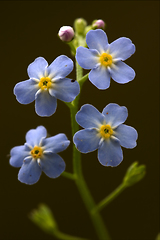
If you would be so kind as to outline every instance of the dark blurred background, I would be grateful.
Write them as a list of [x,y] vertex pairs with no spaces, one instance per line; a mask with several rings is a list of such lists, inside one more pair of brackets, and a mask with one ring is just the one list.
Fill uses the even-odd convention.
[[[93,240],[97,240],[92,224],[74,182],[61,177],[53,180],[43,174],[37,184],[30,186],[20,183],[17,179],[18,169],[10,166],[8,155],[12,147],[23,144],[25,140],[25,135],[27,131],[40,125],[44,125],[50,134],[54,135],[60,132],[65,133],[70,140],[72,140],[70,125],[70,119],[69,110],[63,102],[59,101],[56,113],[51,118],[42,118],[35,114],[34,103],[23,105],[19,104],[13,94],[13,89],[16,83],[28,79],[27,70],[28,65],[40,56],[44,57],[50,64],[58,55],[65,54],[74,60],[67,45],[59,40],[57,36],[60,27],[64,25],[73,26],[74,19],[83,17],[90,25],[94,19],[103,19],[106,23],[106,32],[110,43],[122,36],[130,38],[136,46],[136,53],[125,62],[136,70],[136,78],[131,82],[124,85],[118,84],[112,80],[110,88],[101,92],[88,81],[84,85],[80,101],[80,106],[89,102],[101,111],[109,103],[113,102],[128,107],[129,114],[126,124],[135,127],[139,134],[137,147],[131,150],[123,149],[124,161],[116,168],[104,167],[98,162],[96,151],[82,156],[82,164],[84,176],[96,202],[100,201],[120,184],[128,167],[135,161],[147,166],[147,174],[143,180],[124,192],[107,207],[102,212],[102,216],[113,240],[154,240],[159,232],[159,1],[0,1],[0,21],[1,95],[1,162],[0,169],[1,187],[0,240],[49,240],[54,238],[44,233],[28,219],[28,214],[41,203],[46,203],[52,210],[61,231],[69,234],[88,238]],[[72,145],[68,149],[60,154],[66,162],[66,171],[72,172]],[[75,69],[69,76],[75,79]]]

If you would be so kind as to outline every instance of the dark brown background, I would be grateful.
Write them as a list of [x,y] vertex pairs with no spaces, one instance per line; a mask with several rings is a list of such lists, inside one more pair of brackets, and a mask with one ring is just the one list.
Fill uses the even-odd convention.
[[[124,161],[116,168],[106,168],[100,165],[94,152],[82,156],[83,172],[94,199],[98,202],[118,186],[131,163],[136,161],[147,166],[147,175],[141,182],[128,189],[102,211],[102,216],[108,228],[113,240],[154,240],[159,231],[159,1],[0,1],[0,54],[1,62],[0,66],[1,90],[1,143],[0,172],[1,182],[0,240],[48,240],[54,238],[44,233],[29,220],[27,216],[32,209],[36,208],[38,204],[43,202],[49,205],[53,211],[61,231],[66,233],[89,238],[93,240],[97,240],[94,230],[79,194],[73,182],[62,177],[52,180],[43,174],[37,184],[30,186],[20,183],[17,179],[18,169],[11,167],[7,155],[13,146],[24,144],[26,131],[39,125],[44,125],[52,136],[63,131],[71,141],[70,118],[68,109],[63,102],[59,101],[56,113],[51,118],[42,118],[36,115],[34,109],[34,103],[27,105],[22,105],[17,102],[12,91],[17,82],[28,79],[27,70],[28,65],[37,57],[42,56],[50,63],[59,55],[64,54],[71,57],[68,46],[61,42],[57,36],[59,28],[64,25],[73,25],[75,18],[84,17],[90,25],[94,19],[103,19],[107,24],[106,31],[110,43],[116,39],[123,36],[131,38],[136,47],[136,53],[125,62],[136,70],[136,78],[130,83],[123,85],[117,84],[112,79],[110,88],[104,91],[100,91],[87,80],[84,86],[79,104],[91,103],[101,111],[108,103],[113,102],[128,107],[129,114],[126,124],[135,127],[139,133],[138,146],[132,150],[123,149],[124,155]],[[62,154],[67,166],[66,171],[72,171],[72,145]],[[75,70],[69,76],[75,79]]]

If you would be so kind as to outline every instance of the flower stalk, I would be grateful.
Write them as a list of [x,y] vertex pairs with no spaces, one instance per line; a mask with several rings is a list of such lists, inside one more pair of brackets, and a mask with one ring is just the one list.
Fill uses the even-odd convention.
[[105,207],[111,202],[119,195],[121,194],[119,193],[122,193],[126,188],[127,187],[126,184],[123,183],[121,184],[109,195],[105,198],[98,204],[97,205],[93,210],[93,215],[98,211],[100,211]]
[[61,175],[64,177],[69,178],[67,179],[75,180],[76,176],[74,174],[66,172],[65,170]]
[[144,165],[138,165],[138,162],[135,162],[131,164],[131,165],[127,170],[124,178],[122,182],[114,191],[101,201],[97,205],[93,210],[92,214],[93,213],[94,214],[98,211],[100,211],[105,207],[117,197],[127,188],[135,184],[143,179],[146,173],[146,166]]
[[51,235],[56,237],[57,239],[64,240],[88,240],[86,239],[74,236],[69,235],[62,232],[59,229],[53,214],[49,207],[48,206],[44,204],[40,204],[38,208],[38,209],[33,210],[29,215],[30,220],[33,222],[40,228],[44,231]]
[[[93,208],[94,210],[96,205],[92,197],[84,179],[82,171],[81,162],[81,154],[76,148],[74,144],[73,149],[73,170],[75,177],[76,175],[75,182],[76,184],[81,196],[83,201],[90,216],[96,232],[99,240],[110,240],[110,237],[103,221],[98,211],[93,214]],[[72,102],[72,107],[70,107],[71,117],[72,134],[74,135],[79,129],[79,127],[75,119],[75,115],[78,110],[78,108],[79,94],[76,99]],[[78,81],[83,78],[82,77],[82,68],[76,63],[77,70],[76,73],[77,77],[77,81]]]

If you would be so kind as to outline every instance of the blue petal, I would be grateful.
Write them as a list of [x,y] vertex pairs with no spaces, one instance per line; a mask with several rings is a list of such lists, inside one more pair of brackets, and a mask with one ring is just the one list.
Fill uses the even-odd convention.
[[76,116],[76,120],[78,124],[84,128],[99,128],[99,125],[103,124],[105,118],[104,118],[103,114],[102,114],[93,106],[89,104],[85,104],[85,106],[84,104],[78,112],[77,112]]
[[80,152],[85,153],[91,152],[97,149],[99,145],[100,139],[100,137],[97,130],[95,129],[84,129],[75,133],[75,135],[73,137],[73,141],[76,146],[76,147]]
[[131,56],[133,53],[134,55],[135,50],[135,46],[129,38],[122,37],[118,39],[111,43],[109,47],[109,52],[112,56],[114,59],[125,60]]
[[49,66],[47,70],[48,74],[49,77],[52,78],[65,78],[73,69],[73,61],[71,59],[64,55],[61,55],[55,59]]
[[31,63],[28,67],[27,71],[30,78],[34,78],[39,79],[45,76],[45,72],[48,65],[48,63],[43,57],[39,57],[35,59],[34,62]]
[[133,127],[123,124],[119,126],[115,129],[114,134],[114,136],[120,140],[120,144],[122,147],[129,148],[133,148],[137,145],[136,141],[138,137],[138,133],[137,132]]
[[34,159],[29,161],[24,161],[24,162],[18,174],[18,180],[23,183],[31,185],[32,184],[36,183],[39,179],[42,171],[40,167],[37,162],[38,161]]
[[89,79],[92,83],[94,85],[99,89],[103,90],[109,88],[110,84],[110,74],[107,68],[100,65],[96,67],[91,70],[89,74]]
[[81,46],[77,48],[76,55],[76,59],[78,63],[82,68],[86,69],[90,69],[94,68],[97,64],[99,59],[98,55],[99,55],[98,51],[94,49],[95,50],[91,49],[85,48]]
[[14,88],[14,93],[18,102],[22,104],[28,104],[34,101],[35,99],[35,95],[39,88],[38,84],[34,80],[30,79],[29,80],[23,81],[16,84]]
[[69,146],[70,142],[67,138],[65,134],[60,133],[60,134],[55,135],[55,136],[44,139],[42,144],[44,147],[46,152],[47,151],[52,151],[53,153],[57,153],[63,151]]
[[95,30],[91,30],[87,33],[86,38],[86,42],[89,48],[91,49],[95,49],[100,53],[106,52],[107,50],[109,45],[108,44],[108,39],[106,34],[103,30],[99,29]]
[[128,116],[128,112],[127,108],[123,106],[118,106],[120,105],[113,103],[108,104],[103,110],[102,113],[105,117],[106,121],[106,125],[107,124],[111,125],[111,127],[115,127],[114,128],[123,123],[124,123]]
[[112,64],[110,68],[110,72],[112,79],[118,83],[123,84],[133,80],[135,77],[135,71],[129,66],[123,62],[121,61],[119,61],[114,64]]
[[28,148],[26,147],[28,146],[23,145],[21,146],[17,146],[11,149],[10,156],[11,154],[10,163],[13,167],[21,167],[23,163],[23,161],[26,157],[30,155],[30,152]]
[[65,102],[70,102],[74,100],[79,93],[80,91],[79,83],[76,81],[72,81],[71,79],[67,78],[64,78],[60,79],[56,80],[58,81],[53,82],[53,87],[49,89],[49,92],[52,96]]
[[26,137],[26,141],[29,145],[33,147],[35,146],[39,146],[40,143],[43,137],[44,139],[47,135],[47,131],[46,128],[42,126],[38,126],[36,129],[32,129],[27,132]]
[[123,153],[120,144],[119,140],[115,138],[112,137],[108,139],[103,141],[100,145],[98,149],[98,159],[100,163],[104,166],[110,166],[115,167],[119,165],[122,162],[123,158]]
[[49,92],[45,90],[43,90],[41,91],[36,94],[35,107],[36,113],[40,116],[44,117],[45,116],[50,116],[55,113],[57,106],[57,99],[49,94]]
[[51,178],[55,178],[59,177],[64,170],[65,170],[65,166],[66,166],[64,161],[58,154],[54,153],[48,153],[47,155],[46,153],[40,161],[40,165],[42,169],[42,170],[47,176]]

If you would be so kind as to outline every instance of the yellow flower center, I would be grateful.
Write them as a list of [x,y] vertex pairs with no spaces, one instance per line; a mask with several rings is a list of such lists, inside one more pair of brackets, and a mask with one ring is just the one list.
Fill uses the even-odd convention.
[[102,125],[100,129],[100,133],[103,138],[109,138],[113,133],[113,131],[110,125]]
[[52,83],[50,78],[48,77],[43,77],[40,79],[39,86],[41,89],[42,90],[47,90],[51,87]]
[[36,159],[41,157],[43,155],[43,151],[41,147],[35,146],[31,151],[31,156],[32,154],[33,158],[37,158]]
[[102,53],[99,59],[101,64],[102,65],[106,67],[111,65],[112,63],[112,56],[106,53]]

